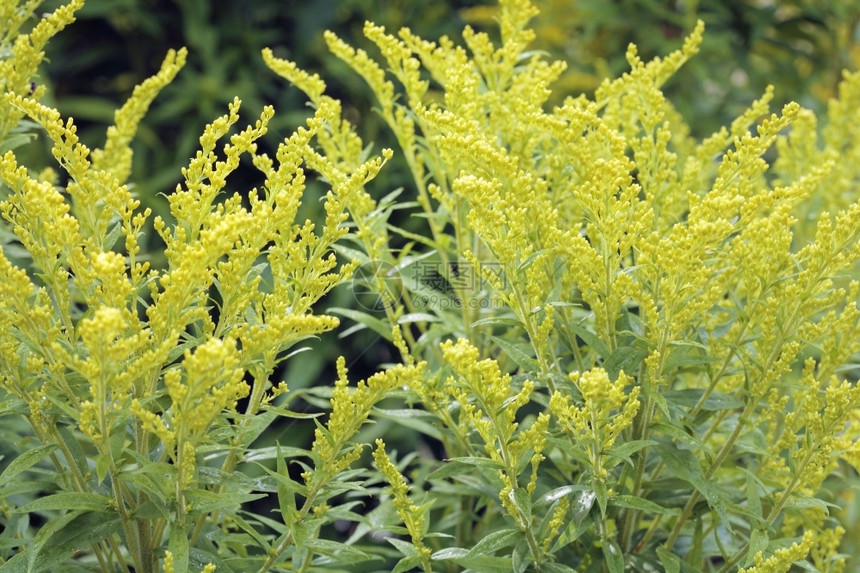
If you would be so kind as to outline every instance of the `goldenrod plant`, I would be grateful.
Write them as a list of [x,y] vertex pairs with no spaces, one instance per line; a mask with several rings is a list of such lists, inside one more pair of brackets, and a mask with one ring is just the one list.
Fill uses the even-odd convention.
[[[328,47],[367,81],[400,148],[372,153],[320,78],[265,49],[265,64],[306,93],[314,114],[269,156],[257,149],[275,110],[265,107],[251,125],[240,129],[239,100],[206,127],[176,189],[168,197],[170,217],[152,216],[129,182],[132,137],[149,105],[185,64],[186,50],[169,51],[159,72],[138,87],[116,116],[102,149],[91,150],[78,140],[74,121],[37,102],[44,90],[31,84],[45,39],[72,20],[77,1],[44,18],[30,35],[16,35],[19,19],[3,30],[2,253],[0,257],[0,394],[5,457],[0,475],[0,573],[23,571],[516,571],[621,573],[627,568],[649,571],[843,571],[850,565],[857,525],[847,518],[860,464],[860,393],[855,368],[860,345],[857,264],[860,253],[860,149],[855,118],[860,108],[860,74],[847,72],[823,119],[793,102],[772,113],[772,87],[732,124],[699,142],[660,88],[699,48],[705,29],[697,23],[677,51],[646,63],[629,47],[629,73],[603,82],[592,98],[568,96],[558,107],[547,104],[565,65],[529,51],[536,6],[527,0],[499,0],[499,40],[467,26],[462,45],[447,37],[430,43],[409,30],[364,26],[377,58],[327,32]],[[346,357],[336,361],[336,381],[292,390],[279,367],[340,323],[334,314],[372,331],[401,358],[351,386]],[[60,169],[31,172],[13,150],[36,125],[47,136]],[[375,291],[379,304],[315,310],[331,290],[350,284]],[[297,221],[308,175],[325,181],[324,221]],[[413,189],[379,191],[371,181],[396,154],[413,176]],[[267,440],[268,431],[285,420],[313,432],[307,445]],[[245,159],[261,173],[261,187],[235,190],[229,177]],[[378,431],[409,431],[414,451],[397,452],[395,436],[372,437],[365,424],[376,421]],[[140,238],[153,231],[164,246],[162,257],[142,251]],[[24,19],[39,3],[6,1],[3,9]],[[418,224],[399,224],[394,213],[412,213]]]

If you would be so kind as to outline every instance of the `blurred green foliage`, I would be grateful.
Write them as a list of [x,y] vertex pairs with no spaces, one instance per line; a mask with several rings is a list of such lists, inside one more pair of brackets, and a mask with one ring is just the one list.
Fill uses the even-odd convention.
[[[541,11],[533,25],[537,35],[536,48],[546,50],[551,58],[565,60],[569,66],[560,91],[591,93],[605,77],[615,77],[629,69],[623,54],[630,43],[636,44],[643,59],[659,57],[679,47],[684,35],[692,29],[698,18],[706,23],[705,39],[699,54],[684,66],[664,89],[669,100],[675,102],[698,136],[707,136],[738,115],[771,84],[777,85],[775,100],[779,105],[795,100],[818,113],[835,93],[843,69],[856,69],[860,63],[860,6],[856,0],[591,0],[542,0],[539,4]],[[476,24],[491,23],[495,17],[495,7],[479,7],[462,11],[463,19]]]
[[[275,104],[278,111],[271,130],[286,133],[304,120],[306,111],[296,90],[286,88],[263,64],[259,52],[264,47],[326,77],[334,95],[346,101],[348,117],[361,121],[364,139],[381,146],[385,135],[377,121],[368,121],[371,105],[365,86],[333,58],[328,58],[321,32],[326,29],[366,47],[360,29],[367,18],[393,31],[404,25],[419,29],[425,39],[447,34],[456,40],[464,22],[492,31],[496,8],[478,0],[447,2],[396,0],[320,0],[308,2],[270,0],[209,2],[205,0],[88,0],[75,25],[51,44],[44,80],[52,84],[58,110],[77,119],[83,140],[98,142],[104,124],[134,86],[154,71],[168,48],[189,47],[189,64],[147,118],[137,142],[134,179],[143,182],[145,195],[170,190],[195,146],[195,136],[210,118],[222,112],[233,96],[240,96],[248,113],[256,113],[265,104]],[[776,103],[793,100],[818,111],[833,93],[844,68],[855,68],[860,60],[860,11],[855,0],[542,0],[535,27],[538,38],[535,48],[569,64],[559,93],[591,93],[605,77],[626,71],[625,48],[632,41],[646,60],[673,50],[699,17],[707,23],[706,39],[699,56],[685,66],[665,89],[698,135],[706,135],[739,113],[771,83],[778,84]],[[60,2],[51,0],[43,6],[49,10]],[[387,177],[396,177],[397,170],[389,170]]]

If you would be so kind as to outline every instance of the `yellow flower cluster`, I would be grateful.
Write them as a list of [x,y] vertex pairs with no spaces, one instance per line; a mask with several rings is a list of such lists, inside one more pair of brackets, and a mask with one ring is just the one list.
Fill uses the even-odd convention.
[[604,466],[606,453],[614,444],[620,433],[631,425],[640,407],[639,397],[640,387],[635,385],[627,394],[624,388],[634,381],[621,371],[616,381],[612,382],[604,369],[594,369],[583,373],[571,373],[570,378],[582,396],[582,405],[571,404],[571,396],[560,391],[553,394],[550,400],[550,411],[558,418],[560,425],[578,447],[584,447],[588,454],[594,479],[602,481],[606,479],[608,474]]
[[737,573],[785,573],[791,568],[792,564],[803,559],[808,553],[815,540],[815,534],[811,531],[807,531],[800,541],[793,543],[790,547],[777,550],[774,555],[766,559],[763,557],[762,552],[758,552],[754,558],[754,565],[749,568],[740,568]]
[[[534,493],[537,483],[539,463],[544,459],[542,452],[547,445],[546,435],[551,417],[545,413],[540,413],[527,428],[517,431],[520,424],[517,420],[517,415],[521,408],[528,403],[535,386],[532,381],[525,381],[519,391],[514,390],[510,375],[501,373],[498,362],[491,359],[479,360],[478,349],[464,339],[460,339],[455,343],[447,341],[440,345],[444,358],[456,375],[448,378],[445,383],[446,391],[461,410],[459,419],[461,431],[466,434],[473,428],[481,438],[488,458],[500,464],[499,476],[503,484],[500,497],[503,506],[524,531],[531,526],[530,519],[518,506],[516,498],[523,491],[529,495]],[[531,474],[524,489],[519,484],[519,474],[527,461],[531,466]]]
[[349,444],[360,428],[367,420],[373,407],[393,390],[407,388],[416,380],[421,379],[426,363],[414,365],[398,365],[373,375],[366,380],[359,381],[355,389],[350,392],[346,366],[344,358],[340,357],[337,363],[338,376],[331,399],[332,411],[325,427],[317,427],[312,448],[316,463],[315,471],[306,471],[302,476],[308,486],[309,491],[316,492],[329,480],[346,469],[359,458],[364,448],[361,444]]

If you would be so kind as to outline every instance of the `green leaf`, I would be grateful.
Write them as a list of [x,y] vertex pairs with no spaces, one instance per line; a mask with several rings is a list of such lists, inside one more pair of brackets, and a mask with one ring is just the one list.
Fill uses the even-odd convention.
[[189,557],[189,546],[188,537],[184,527],[174,526],[170,533],[168,547],[172,554],[174,561],[174,573],[188,573]]
[[586,486],[576,485],[566,485],[554,489],[542,495],[535,501],[534,505],[539,507],[548,504],[552,503],[562,498],[575,492],[580,492],[586,489]]
[[20,513],[25,513],[41,511],[78,510],[100,512],[106,512],[110,510],[109,505],[109,499],[105,496],[93,493],[75,492],[64,492],[51,495],[38,499],[19,507],[16,511]]
[[680,573],[681,561],[678,556],[668,551],[661,546],[656,549],[656,552],[667,573]]
[[401,539],[394,537],[387,537],[386,540],[388,542],[398,549],[404,557],[408,558],[418,555],[415,546],[411,542]]
[[713,481],[706,479],[703,471],[698,461],[692,451],[678,448],[668,439],[661,439],[655,448],[669,471],[675,476],[691,484],[706,500],[711,508],[718,514],[728,531],[733,532],[727,517],[723,499]]
[[523,537],[522,531],[516,527],[509,529],[505,529],[493,532],[487,535],[482,539],[469,551],[468,556],[485,555],[491,555],[500,549],[516,544],[517,541]]
[[613,505],[619,507],[644,511],[653,514],[663,514],[666,510],[664,507],[643,498],[629,495],[617,495],[611,499]]
[[28,143],[36,138],[36,134],[20,134],[8,135],[0,144],[0,154],[4,154],[8,151],[13,150]]
[[687,564],[692,565],[696,570],[701,570],[703,563],[703,549],[704,533],[703,522],[701,518],[697,517],[691,546],[684,560]]
[[605,518],[608,501],[608,491],[604,482],[598,479],[592,479],[592,485],[600,510],[602,518]]
[[373,408],[373,417],[396,421],[398,425],[414,429],[427,436],[438,440],[442,440],[442,431],[432,423],[438,422],[437,416],[424,410],[412,409],[389,409]]
[[148,500],[142,504],[135,506],[133,510],[130,512],[130,516],[135,519],[147,520],[158,519],[167,519],[169,514],[166,506],[160,503],[156,503],[151,500]]
[[64,528],[70,522],[79,516],[83,512],[71,512],[60,516],[50,521],[41,527],[27,549],[28,558],[27,563],[27,571],[35,571],[37,559],[42,548],[50,539],[54,533]]
[[309,548],[320,554],[343,559],[348,559],[349,561],[362,560],[368,560],[372,558],[369,554],[353,546],[344,543],[326,539],[320,539],[310,539],[305,542],[304,547]]
[[119,530],[121,523],[119,517],[115,515],[100,513],[86,513],[75,516],[71,521],[59,520],[55,523],[60,527],[51,530],[50,544],[46,543],[37,552],[37,556],[31,561],[29,553],[30,549],[22,552],[0,566],[0,573],[40,573],[44,571],[63,571],[67,569],[59,566],[68,560],[70,556],[80,549],[96,544]]
[[[704,402],[701,409],[708,411],[733,410],[744,406],[744,402],[729,395],[713,391]],[[685,389],[663,392],[662,394],[670,404],[677,404],[690,408],[694,408],[704,394],[705,390],[701,389]]]
[[280,443],[276,445],[278,451],[277,462],[277,495],[280,512],[284,523],[288,525],[295,522],[298,516],[295,499],[295,493],[298,489],[296,484],[289,477],[288,471],[285,460],[280,451]]
[[622,346],[613,350],[602,366],[607,372],[611,380],[616,380],[622,370],[628,374],[634,373],[638,370],[641,363],[647,355],[646,349],[635,346]]
[[58,424],[56,428],[67,448],[72,455],[74,461],[83,476],[89,471],[87,458],[79,441],[70,430],[69,427],[63,424]]
[[657,442],[650,440],[632,440],[628,442],[623,442],[614,446],[605,452],[609,458],[614,458],[616,462],[628,461],[633,454],[644,448],[656,445]]
[[217,493],[212,491],[201,489],[186,490],[186,501],[191,507],[190,513],[194,515],[203,515],[229,508],[236,508],[247,502],[266,497],[266,494],[262,493],[257,494],[236,492]]
[[476,572],[489,573],[511,573],[513,566],[511,557],[498,557],[486,555],[474,556],[465,556],[455,560],[457,564]]
[[397,319],[397,323],[401,325],[405,324],[421,322],[436,322],[441,321],[439,317],[435,315],[427,313],[410,313],[402,316]]
[[602,547],[605,563],[610,573],[623,573],[624,569],[624,557],[619,545],[615,539],[604,539]]
[[595,493],[592,489],[588,489],[579,492],[573,503],[573,521],[578,527],[589,514],[597,497]]
[[609,355],[608,345],[593,332],[587,329],[585,325],[578,323],[573,323],[568,325],[568,329],[571,331],[584,342],[587,347],[595,352],[601,358],[606,359]]
[[382,337],[390,342],[392,339],[392,327],[387,323],[364,312],[346,308],[336,307],[327,309],[327,312],[340,315],[349,318],[366,327],[371,329]]
[[475,457],[460,457],[447,459],[443,465],[428,476],[428,479],[443,479],[462,472],[464,465],[496,470],[502,469],[502,465],[498,462],[485,458],[473,456]]
[[521,324],[520,320],[516,318],[507,316],[492,316],[480,319],[471,323],[472,328],[480,326],[502,326],[506,327],[515,326],[520,326]]
[[541,569],[542,573],[577,573],[576,569],[563,564],[557,563],[544,563]]
[[392,570],[392,573],[404,573],[418,569],[421,562],[421,556],[416,554],[411,556],[402,558],[395,566]]
[[431,560],[447,560],[460,558],[470,553],[467,549],[456,547],[449,547],[437,551],[431,555]]
[[511,343],[501,338],[494,336],[490,336],[490,339],[498,345],[505,353],[513,361],[526,372],[534,372],[540,370],[540,365],[535,359],[527,355],[523,350]]
[[13,460],[0,475],[0,487],[2,487],[11,481],[21,473],[34,465],[53,452],[57,448],[52,444],[44,444],[31,449],[27,450]]

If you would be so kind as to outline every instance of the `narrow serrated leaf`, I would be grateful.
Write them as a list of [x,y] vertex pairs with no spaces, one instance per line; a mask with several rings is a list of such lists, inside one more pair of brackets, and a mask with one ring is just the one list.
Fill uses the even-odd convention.
[[28,469],[53,452],[57,448],[52,444],[45,444],[25,451],[13,460],[9,464],[0,476],[0,487],[8,483],[16,477],[22,472]]
[[77,492],[62,492],[37,499],[18,508],[16,511],[20,513],[27,513],[37,511],[83,510],[84,511],[105,512],[109,511],[109,499],[105,496],[93,493]]

